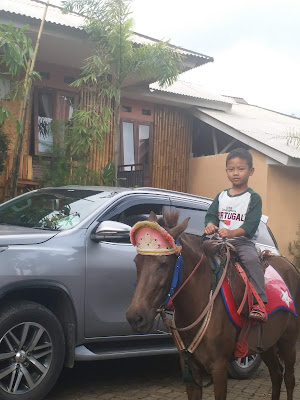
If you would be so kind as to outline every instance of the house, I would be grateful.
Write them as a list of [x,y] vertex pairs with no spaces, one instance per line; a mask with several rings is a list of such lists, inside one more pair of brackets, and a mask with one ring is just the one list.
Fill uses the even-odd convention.
[[[35,69],[40,73],[42,79],[34,82],[25,131],[22,159],[19,176],[19,185],[30,187],[40,175],[38,157],[47,155],[47,140],[54,140],[44,136],[45,127],[51,121],[57,122],[60,137],[64,136],[64,127],[58,122],[67,120],[80,102],[85,110],[93,101],[92,94],[80,92],[69,86],[79,75],[84,60],[92,54],[92,46],[82,28],[83,18],[75,14],[63,15],[59,7],[49,6],[41,40]],[[190,150],[190,135],[193,117],[186,110],[148,99],[142,100],[136,95],[127,98],[126,93],[133,87],[140,88],[146,86],[136,74],[125,79],[121,102],[121,164],[127,166],[120,168],[119,175],[129,178],[128,185],[164,186],[165,172],[170,171],[167,179],[171,181],[174,189],[184,191],[187,187],[188,157]],[[27,32],[35,42],[44,7],[43,3],[35,0],[0,0],[0,23],[13,22],[16,27],[28,26]],[[106,134],[101,152],[95,145],[89,164],[89,168],[99,172],[113,157],[113,134]],[[181,48],[175,48],[183,57],[184,70],[188,70],[213,61],[211,57]],[[132,37],[133,45],[154,44],[157,40],[133,32]],[[5,172],[0,178],[2,193],[8,184],[13,159],[10,154]],[[16,135],[14,124],[8,122],[5,128],[11,141],[10,148],[14,146]],[[17,117],[20,103],[10,101],[7,106]],[[176,136],[177,146],[173,148],[171,134]],[[178,168],[176,176],[171,177],[176,165]],[[138,171],[142,166],[142,174]]]
[[234,148],[241,147],[250,149],[254,160],[255,173],[250,179],[250,186],[261,195],[263,202],[263,213],[269,217],[268,223],[278,242],[280,250],[285,256],[289,256],[288,245],[296,239],[296,233],[300,228],[300,216],[298,203],[300,196],[300,148],[289,142],[288,138],[296,134],[300,135],[300,119],[249,104],[243,99],[217,95],[197,84],[178,81],[171,86],[163,89],[159,88],[156,83],[150,85],[151,96],[159,96],[174,106],[177,102],[189,107],[189,113],[194,116],[189,167],[188,192],[209,197],[213,197],[220,191],[229,186],[225,171],[225,164],[227,153]]
[[[146,84],[135,77],[130,77],[122,89],[121,110],[121,167],[118,176],[125,176],[129,185],[150,186],[188,192],[214,198],[216,193],[228,185],[224,167],[227,152],[236,147],[246,147],[252,151],[256,171],[250,182],[252,188],[261,194],[263,201],[263,213],[269,216],[269,224],[279,244],[280,250],[288,257],[288,244],[295,239],[299,223],[298,200],[300,193],[300,150],[288,143],[287,138],[289,134],[300,132],[300,120],[295,118],[248,104],[242,99],[220,95],[199,85],[178,81],[167,88],[160,88],[155,82]],[[77,78],[82,61],[91,53],[90,45],[84,32],[81,28],[82,20],[78,15],[62,15],[58,7],[49,7],[36,68],[44,79],[34,83],[33,91],[27,121],[22,163],[20,169],[20,185],[27,186],[34,185],[35,179],[39,174],[37,158],[45,154],[45,143],[41,142],[42,133],[38,123],[48,118],[55,120],[66,120],[80,101],[86,108],[92,99],[86,94],[70,88],[69,83]],[[0,24],[12,20],[17,27],[29,24],[29,34],[35,39],[44,6],[33,0],[0,0]],[[94,148],[89,167],[97,171],[113,158],[113,138],[109,133],[105,138],[102,151]],[[213,61],[211,57],[181,48],[176,48],[184,57],[184,69],[188,70]],[[131,39],[138,45],[145,43],[155,43],[155,39],[134,33]],[[7,185],[11,164],[11,156],[7,164],[6,172],[0,176],[0,192]],[[5,128],[13,144],[16,136],[14,125],[9,122]],[[9,102],[10,110],[17,116],[19,103]]]

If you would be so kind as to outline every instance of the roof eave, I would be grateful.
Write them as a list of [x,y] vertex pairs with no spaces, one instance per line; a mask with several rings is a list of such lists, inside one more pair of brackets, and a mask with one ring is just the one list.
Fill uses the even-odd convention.
[[285,164],[279,162],[269,157],[268,156],[266,160],[267,164],[267,165],[274,166],[278,166],[283,165],[289,167],[300,168],[300,159],[292,158],[294,157],[287,156],[287,159]]
[[236,139],[246,144],[252,148],[264,154],[270,158],[276,161],[282,165],[296,167],[300,167],[300,159],[293,158],[288,155],[273,148],[264,143],[244,134],[236,129],[226,124],[198,109],[193,109],[193,115],[202,121],[206,123]]
[[232,104],[219,101],[199,98],[181,95],[179,94],[171,93],[158,90],[150,91],[149,89],[141,87],[127,87],[122,92],[122,96],[129,98],[133,98],[141,100],[145,100],[154,102],[159,103],[177,106],[177,107],[188,108],[200,107],[217,110],[228,112],[231,110]]
[[[70,26],[48,21],[45,22],[44,32],[55,37],[60,37],[60,36],[73,38],[75,36],[81,39],[87,39],[87,35],[84,29]],[[27,24],[29,25],[28,31],[32,33],[36,33],[38,32],[41,20],[34,17],[30,17],[26,15],[19,14],[1,10],[0,17],[0,24],[4,24],[9,21],[13,21],[16,27],[20,28]],[[213,57],[208,56],[198,53],[170,44],[168,45],[174,49],[178,49],[178,51],[183,57],[183,72],[185,72],[210,62],[214,61]],[[160,42],[159,40],[149,37],[150,40],[154,42]],[[142,44],[134,41],[133,41],[137,46]],[[136,35],[143,37],[143,35],[132,32]]]

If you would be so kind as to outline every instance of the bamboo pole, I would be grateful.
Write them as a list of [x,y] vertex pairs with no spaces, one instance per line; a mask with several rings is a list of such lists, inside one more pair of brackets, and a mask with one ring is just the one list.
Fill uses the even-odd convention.
[[160,127],[160,120],[159,115],[160,111],[158,106],[156,104],[155,108],[154,119],[154,128],[153,149],[153,169],[152,182],[152,186],[155,187],[157,186],[158,166],[158,150],[159,152],[158,144],[158,140],[160,133],[161,128]]
[[169,170],[170,168],[169,183],[168,188],[171,189],[176,190],[177,188],[175,184],[178,174],[178,168],[177,168],[179,160],[178,159],[178,113],[176,109],[171,109],[169,110],[170,118],[171,134],[170,141],[170,146],[169,150],[171,158],[170,161],[170,165]]
[[182,154],[183,149],[182,146],[182,141],[181,122],[182,118],[181,114],[178,113],[177,127],[176,138],[176,144],[175,149],[177,162],[176,165],[176,175],[174,183],[174,189],[180,191],[181,189],[180,185],[181,179],[181,174]]
[[159,151],[160,149],[159,156],[159,175],[158,173],[159,178],[158,187],[164,188],[163,187],[164,181],[163,177],[164,171],[164,165],[163,161],[164,147],[165,142],[164,141],[165,130],[166,120],[164,113],[163,106],[161,109],[161,131],[159,141]]
[[154,110],[153,137],[152,156],[152,178],[151,185],[154,186],[155,186],[155,179],[157,172],[157,165],[156,152],[156,148],[155,144],[157,139],[156,139],[159,132],[158,120],[157,116],[158,110],[156,106],[155,105]]
[[164,188],[164,171],[165,165],[164,165],[165,149],[164,150],[165,144],[165,132],[167,123],[165,115],[164,109],[162,106],[161,113],[161,128],[162,126],[160,140],[159,142],[160,154],[159,164],[160,162],[159,178],[158,187]]
[[175,121],[176,113],[172,110],[168,111],[168,122],[169,120],[168,127],[166,141],[167,164],[166,179],[166,188],[171,190],[172,186],[172,173],[176,163],[174,157],[173,148],[172,150],[172,145],[174,142],[174,136],[176,136]]
[[176,168],[178,161],[178,126],[179,118],[180,116],[178,112],[174,112],[174,128],[172,134],[172,141],[173,145],[171,148],[172,153],[172,157],[174,161],[172,166],[170,167],[171,171],[170,186],[171,189],[175,190],[177,189],[176,185],[177,175],[177,168]]
[[161,163],[162,141],[163,129],[163,124],[162,109],[163,108],[159,107],[159,133],[157,136],[157,141],[156,145],[158,150],[157,153],[157,171],[156,186],[159,187],[161,186],[161,172],[162,168]]
[[185,188],[186,193],[188,189],[189,165],[190,165],[191,143],[191,137],[193,125],[192,122],[192,117],[190,116],[188,116],[189,121],[188,128],[188,133],[187,131],[188,139],[187,146],[186,169]]
[[24,135],[25,129],[26,117],[26,113],[28,105],[32,84],[32,75],[34,68],[36,60],[40,40],[42,33],[49,4],[49,0],[45,5],[44,11],[39,30],[35,47],[34,53],[29,67],[26,72],[24,83],[24,96],[21,103],[21,107],[19,116],[20,128],[19,136],[18,136],[15,149],[15,155],[12,169],[11,178],[10,193],[10,197],[15,197],[17,194],[17,187],[21,155]]
[[182,166],[181,185],[181,191],[185,191],[185,187],[187,168],[187,159],[188,155],[187,154],[188,142],[188,138],[187,134],[188,130],[188,118],[187,114],[185,114],[182,119],[182,133],[184,145],[183,147],[182,158]]

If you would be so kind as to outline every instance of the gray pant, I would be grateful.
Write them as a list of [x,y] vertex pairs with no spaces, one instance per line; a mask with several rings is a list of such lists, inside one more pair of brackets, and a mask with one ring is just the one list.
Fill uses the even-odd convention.
[[[264,275],[262,266],[254,243],[249,240],[245,238],[238,238],[229,241],[232,243],[236,249],[239,257],[243,265],[242,265],[250,281],[260,297],[263,302],[267,304],[267,299],[265,289]],[[254,298],[254,303],[258,303],[257,302]]]

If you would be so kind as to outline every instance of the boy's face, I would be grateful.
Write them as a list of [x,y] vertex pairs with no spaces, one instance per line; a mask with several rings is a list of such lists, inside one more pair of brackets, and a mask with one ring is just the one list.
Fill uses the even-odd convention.
[[228,178],[233,185],[233,187],[240,188],[247,185],[249,177],[253,175],[254,171],[254,168],[249,168],[249,166],[246,160],[238,157],[236,157],[229,160],[226,166],[226,170]]

